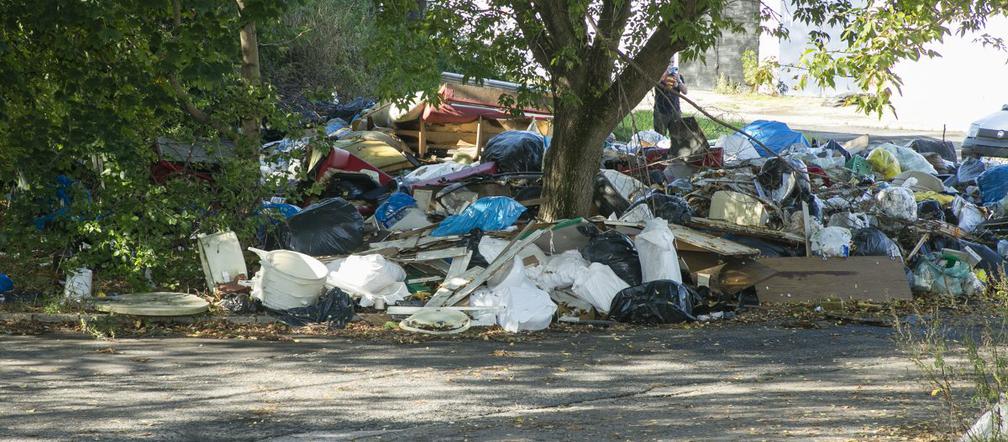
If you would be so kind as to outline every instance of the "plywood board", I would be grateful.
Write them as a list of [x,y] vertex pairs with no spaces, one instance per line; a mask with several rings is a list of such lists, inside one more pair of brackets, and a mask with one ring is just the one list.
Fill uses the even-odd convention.
[[902,263],[885,257],[855,257],[824,259],[817,257],[792,257],[788,258],[763,258],[756,261],[761,265],[765,266],[774,272],[772,276],[755,284],[760,303],[780,303],[816,301],[826,299],[848,299],[877,301],[910,300],[912,296]]

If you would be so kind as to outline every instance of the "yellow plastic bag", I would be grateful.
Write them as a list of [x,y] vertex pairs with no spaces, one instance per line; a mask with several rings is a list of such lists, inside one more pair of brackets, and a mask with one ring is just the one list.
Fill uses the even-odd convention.
[[894,178],[902,172],[897,158],[890,152],[880,148],[876,148],[868,155],[867,160],[872,167],[874,171],[886,180],[890,180]]
[[932,191],[925,191],[923,192],[914,192],[915,199],[918,203],[924,201],[928,200],[932,200],[937,201],[944,206],[946,206],[954,200],[955,196],[951,195],[942,194]]

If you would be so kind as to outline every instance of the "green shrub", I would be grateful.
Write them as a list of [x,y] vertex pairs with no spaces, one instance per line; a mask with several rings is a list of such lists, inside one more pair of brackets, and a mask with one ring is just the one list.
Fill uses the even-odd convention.
[[742,58],[743,72],[745,83],[750,87],[750,92],[755,93],[763,86],[775,96],[777,91],[776,86],[776,73],[780,66],[779,62],[774,58],[768,58],[761,61],[759,60],[755,51],[751,50],[746,50],[743,54]]

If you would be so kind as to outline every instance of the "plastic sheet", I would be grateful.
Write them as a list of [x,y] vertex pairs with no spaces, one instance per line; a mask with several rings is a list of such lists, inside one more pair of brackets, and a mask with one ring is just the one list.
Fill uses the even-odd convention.
[[703,301],[699,295],[691,291],[685,286],[674,281],[666,280],[660,280],[633,287],[629,287],[620,291],[613,300],[609,315],[611,319],[621,322],[640,324],[665,324],[695,321],[694,307],[700,305]]
[[1008,193],[1008,165],[1000,165],[983,172],[977,179],[977,183],[980,189],[983,205],[988,206],[1001,201]]
[[974,157],[968,157],[961,163],[956,173],[957,182],[962,184],[973,182],[986,171],[986,165],[979,159]]
[[334,288],[329,290],[322,296],[313,305],[276,312],[277,317],[287,325],[297,327],[303,326],[313,323],[324,323],[331,329],[342,329],[351,321],[354,315],[353,302],[347,294],[338,288]]
[[489,140],[483,150],[481,162],[495,162],[498,172],[504,173],[511,172],[542,172],[542,165],[545,148],[543,136],[527,131],[505,131],[495,136]]
[[922,138],[913,140],[906,147],[920,154],[933,153],[937,153],[945,160],[955,163],[957,159],[956,151],[953,142]]
[[952,210],[958,219],[958,226],[967,232],[972,232],[976,230],[979,225],[987,220],[981,210],[973,204],[960,197],[956,197],[952,203]]
[[899,245],[881,231],[875,228],[870,227],[857,230],[853,233],[852,240],[853,250],[850,256],[887,256],[893,258],[901,258],[902,254]]
[[816,232],[811,235],[811,250],[813,254],[825,257],[845,257],[850,255],[851,242],[852,238],[850,230],[842,227],[826,227]]
[[898,160],[894,154],[884,149],[875,148],[867,157],[867,161],[875,172],[885,180],[890,180],[894,178],[902,172]]
[[931,253],[920,260],[913,273],[913,290],[939,295],[945,295],[953,297],[970,296],[977,294],[983,290],[983,285],[971,271],[969,265],[962,261],[950,260],[937,253]]
[[4,293],[13,289],[14,285],[13,280],[6,274],[0,273],[0,294]]
[[647,282],[658,280],[671,280],[682,284],[682,279],[678,256],[675,247],[675,238],[665,219],[657,218],[646,222],[643,230],[635,237],[634,242],[638,252],[641,265],[642,281]]
[[472,166],[470,165],[449,161],[440,163],[420,166],[412,171],[403,178],[402,182],[407,185],[413,183],[425,181],[451,174]]
[[913,222],[917,220],[917,205],[914,194],[910,189],[903,187],[890,187],[880,191],[876,196],[877,207],[881,215],[894,220],[909,222]]
[[842,212],[831,215],[826,226],[833,227],[843,227],[852,230],[856,230],[866,228],[871,225],[871,221],[867,214],[861,213]]
[[374,215],[376,220],[383,226],[387,228],[393,225],[404,217],[408,208],[417,206],[416,200],[411,196],[405,193],[399,192],[393,193],[379,206]]
[[[750,135],[761,142],[773,152],[770,153],[759,147],[752,147],[759,156],[769,158],[780,152],[793,146],[799,146],[810,147],[809,143],[801,133],[790,129],[786,124],[778,121],[757,120],[744,127],[742,131]],[[735,133],[726,140],[728,144],[744,146],[748,144],[752,146],[751,140],[741,134]],[[730,153],[726,150],[726,154]]]
[[875,150],[883,149],[891,153],[897,159],[901,171],[917,171],[935,175],[938,173],[933,166],[919,153],[909,148],[889,143],[885,143],[876,147]]
[[281,248],[292,250],[314,256],[335,255],[342,255],[351,253],[363,244],[363,219],[354,206],[342,198],[330,198],[310,206],[288,219],[285,225],[287,235],[281,235],[282,240]]
[[689,222],[693,214],[692,209],[684,198],[676,195],[669,195],[657,192],[653,192],[644,197],[639,199],[628,208],[627,212],[631,211],[636,207],[642,205],[647,205],[655,217],[661,218],[673,224],[685,225]]
[[592,263],[587,269],[576,277],[571,290],[575,296],[592,304],[599,313],[607,314],[617,293],[630,286],[608,266],[600,263]]
[[642,281],[641,266],[636,248],[628,236],[615,230],[611,230],[597,235],[591,238],[588,244],[579,249],[583,257],[590,262],[597,262],[607,265],[618,275],[631,286],[640,285]]
[[512,198],[501,196],[480,198],[463,210],[460,214],[451,216],[445,219],[430,235],[437,237],[465,234],[477,228],[483,232],[502,230],[513,225],[517,220],[527,209]]

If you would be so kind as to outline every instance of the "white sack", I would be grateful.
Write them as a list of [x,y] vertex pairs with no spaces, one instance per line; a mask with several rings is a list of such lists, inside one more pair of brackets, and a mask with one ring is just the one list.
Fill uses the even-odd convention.
[[639,254],[643,279],[644,283],[656,280],[672,280],[681,284],[682,280],[678,256],[674,245],[675,238],[668,226],[668,222],[660,217],[646,222],[643,230],[635,237],[634,242]]
[[613,299],[619,291],[630,286],[622,279],[607,265],[599,263],[592,263],[586,272],[581,273],[576,279],[571,291],[579,298],[589,302],[601,313],[608,314]]

